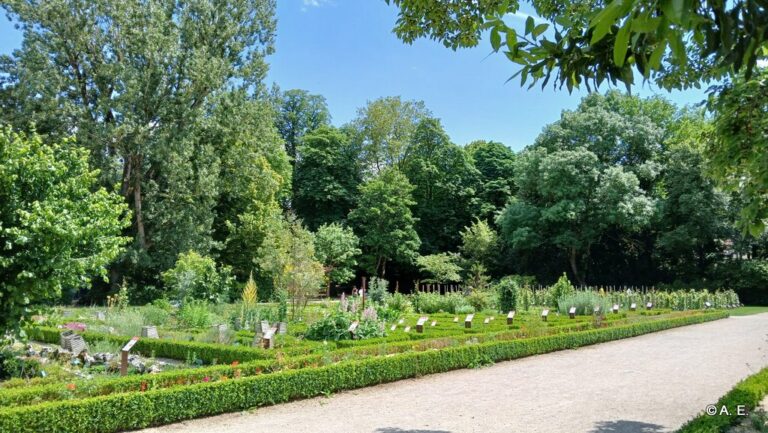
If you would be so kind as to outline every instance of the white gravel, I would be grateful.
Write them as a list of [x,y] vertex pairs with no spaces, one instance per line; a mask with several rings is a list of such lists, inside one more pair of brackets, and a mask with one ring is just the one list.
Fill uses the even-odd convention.
[[564,351],[501,363],[482,369],[456,371],[356,390],[244,412],[201,419],[141,431],[145,433],[335,432],[415,433],[502,432],[536,432],[651,433],[673,431],[728,391],[738,381],[768,365],[768,314],[731,318],[568,351]]

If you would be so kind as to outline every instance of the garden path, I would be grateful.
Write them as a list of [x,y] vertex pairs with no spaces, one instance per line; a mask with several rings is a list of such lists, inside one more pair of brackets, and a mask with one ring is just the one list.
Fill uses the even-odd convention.
[[727,319],[669,330],[623,340],[500,363],[486,368],[455,371],[340,393],[332,396],[303,400],[242,413],[222,415],[142,431],[143,433],[338,432],[394,433],[529,432],[651,433],[673,431],[728,391],[740,380],[768,365],[768,313]]

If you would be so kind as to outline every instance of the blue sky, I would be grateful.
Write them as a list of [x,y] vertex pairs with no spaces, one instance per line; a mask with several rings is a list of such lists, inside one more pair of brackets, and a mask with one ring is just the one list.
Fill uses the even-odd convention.
[[[478,48],[454,52],[433,41],[421,40],[409,46],[403,43],[391,32],[398,11],[381,0],[278,0],[276,53],[269,58],[271,68],[267,81],[277,83],[282,89],[301,88],[325,96],[335,124],[340,125],[355,117],[357,109],[370,100],[383,96],[399,95],[405,99],[423,100],[436,117],[440,118],[447,132],[456,143],[463,144],[476,139],[500,141],[517,150],[531,143],[545,125],[558,119],[562,110],[575,108],[584,92],[571,94],[551,87],[541,90],[539,85],[528,91],[514,81],[504,83],[515,71],[513,64],[502,55],[488,55],[491,46],[485,39]],[[669,93],[663,90],[646,88],[632,90],[643,96],[660,94],[681,105],[695,103],[705,98],[702,90]],[[0,18],[0,53],[9,53],[21,44],[21,36],[5,18]],[[531,11],[524,8],[519,20],[522,27],[524,14]]]

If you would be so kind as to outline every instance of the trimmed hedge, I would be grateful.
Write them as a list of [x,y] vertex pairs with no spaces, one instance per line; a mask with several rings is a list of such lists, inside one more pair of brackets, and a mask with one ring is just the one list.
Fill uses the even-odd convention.
[[72,433],[107,433],[169,423],[194,418],[317,396],[327,393],[373,385],[476,365],[478,360],[502,361],[625,338],[676,327],[720,319],[729,316],[725,311],[708,313],[592,330],[520,340],[500,341],[458,346],[438,350],[406,353],[388,357],[374,357],[366,359],[342,362],[323,367],[284,371],[232,380],[66,401],[43,403],[32,406],[0,409],[0,432],[29,433],[50,433],[66,431]]
[[[715,433],[724,432],[744,418],[738,415],[738,405],[744,405],[746,410],[750,411],[756,407],[768,393],[768,366],[759,372],[741,381],[730,391],[718,400],[715,405],[718,411],[717,415],[708,415],[704,413],[687,422],[677,433]],[[729,415],[719,415],[720,410],[723,406],[727,407]]]
[[[230,363],[234,361],[245,361],[274,359],[275,354],[263,349],[244,346],[231,346],[216,344],[160,339],[141,338],[134,346],[132,350],[146,356],[152,356],[183,360],[193,354],[206,363]],[[30,339],[45,342],[51,344],[58,344],[61,329],[46,327],[34,327],[25,330]],[[90,343],[102,340],[122,346],[129,341],[130,337],[90,332],[82,332],[81,334],[86,341]]]

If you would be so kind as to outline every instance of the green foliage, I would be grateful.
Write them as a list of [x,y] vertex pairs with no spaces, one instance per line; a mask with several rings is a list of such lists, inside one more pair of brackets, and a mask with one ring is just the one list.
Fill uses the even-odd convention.
[[418,235],[414,229],[415,221],[410,208],[415,204],[411,195],[413,187],[405,176],[395,169],[388,169],[361,185],[358,207],[351,212],[349,217],[360,236],[360,242],[371,273],[381,276],[385,275],[387,262],[393,260],[404,263],[410,263],[415,260],[420,243]]
[[528,308],[522,308],[518,305],[519,301],[518,295],[519,295],[520,288],[517,282],[512,277],[505,277],[494,287],[497,292],[499,303],[499,307],[502,312],[507,312],[520,309],[522,310]]
[[550,153],[541,146],[523,153],[518,159],[516,183],[520,189],[518,197],[511,200],[497,220],[505,243],[518,254],[532,254],[547,246],[559,249],[567,257],[571,270],[581,284],[585,281],[584,265],[592,245],[599,242],[611,228],[624,230],[631,233],[639,231],[649,223],[654,209],[653,203],[640,188],[638,177],[620,166],[613,165],[605,166],[594,153],[578,146],[573,150],[560,150]]
[[431,283],[442,284],[461,281],[461,267],[456,263],[458,258],[455,254],[445,253],[441,253],[424,256],[420,256],[416,259],[416,263],[422,272],[430,276],[424,282]]
[[404,314],[413,312],[413,305],[410,300],[407,296],[401,293],[395,293],[390,296],[386,297],[386,302],[385,300],[386,307],[394,310],[398,312]]
[[10,128],[0,126],[0,242],[3,246],[0,252],[0,330],[15,329],[41,306],[58,300],[63,291],[85,287],[93,276],[106,277],[106,266],[118,256],[128,239],[121,237],[121,231],[127,226],[126,207],[118,196],[97,186],[99,172],[89,169],[87,152],[69,140],[44,144],[42,137],[35,134],[28,136],[12,132]]
[[561,297],[566,297],[572,295],[575,291],[575,289],[570,282],[567,277],[564,273],[557,281],[554,285],[549,288],[550,295],[551,299],[551,306],[556,309],[563,310],[563,306],[559,304]]
[[314,322],[310,325],[305,335],[307,339],[320,341],[325,340],[337,341],[351,338],[349,328],[353,320],[353,315],[343,312],[334,312]]
[[42,367],[39,362],[33,359],[23,359],[17,356],[15,352],[9,348],[0,348],[0,380],[5,380],[13,378],[21,378],[28,379],[36,376]]
[[369,168],[375,174],[380,173],[389,167],[400,167],[403,161],[419,122],[430,115],[423,102],[419,101],[404,101],[399,97],[384,97],[368,102],[366,106],[358,110],[357,116],[351,123],[354,136],[353,139],[355,146],[360,148],[363,166]]
[[[520,11],[521,3],[496,1],[450,2],[408,0],[386,0],[399,8],[399,16],[394,31],[401,40],[409,44],[422,37],[436,40],[453,49],[476,46],[484,32],[489,30],[490,48],[495,52],[501,52],[520,67],[513,77],[519,77],[523,86],[530,77],[532,87],[541,80],[543,88],[553,78],[558,87],[566,86],[569,91],[584,83],[589,89],[607,81],[614,84],[621,81],[629,88],[635,81],[635,70],[643,79],[651,79],[666,89],[699,87],[700,83],[743,72],[748,78],[756,67],[757,59],[763,56],[767,38],[759,29],[766,24],[766,18],[759,9],[750,7],[748,2],[716,3],[699,2],[659,4],[651,1],[613,2],[599,5],[592,1],[531,1],[534,11],[548,22],[540,23],[529,16],[523,29],[509,24],[507,17]],[[717,26],[708,25],[713,17],[720,17]]]
[[468,301],[461,293],[449,293],[444,295],[434,292],[416,292],[411,297],[412,303],[415,311],[419,313],[431,314],[441,312],[452,313],[456,313],[461,307],[470,305]]
[[[66,431],[74,433],[89,433],[95,431],[108,433],[179,421],[196,417],[236,411],[334,392],[469,367],[481,362],[496,362],[589,345],[727,317],[726,313],[708,313],[613,327],[546,336],[537,338],[497,341],[415,352],[343,362],[321,367],[296,369],[229,380],[137,392],[124,393],[65,401],[43,403],[20,407],[3,407],[0,411],[0,431],[12,431],[20,433],[36,433],[42,431]],[[231,371],[229,366],[218,366],[223,371]],[[264,392],[252,392],[255,388]]]
[[743,203],[738,222],[743,231],[757,237],[766,232],[768,217],[768,175],[765,169],[768,164],[768,156],[765,151],[768,131],[768,122],[764,115],[768,98],[768,71],[764,69],[759,71],[759,75],[750,80],[739,78],[724,86],[719,87],[710,99],[710,107],[715,113],[715,134],[706,151],[710,159],[710,170],[722,187],[737,194]]
[[211,302],[224,302],[229,301],[234,282],[229,266],[222,266],[217,269],[216,263],[211,257],[203,256],[193,250],[185,253],[180,254],[175,266],[162,274],[163,281],[172,292],[173,296],[180,301],[193,299]]
[[[259,100],[267,67],[264,57],[273,51],[275,24],[273,0],[234,0],[223,7],[212,1],[166,3],[160,0],[126,3],[103,0],[92,1],[85,9],[79,1],[63,1],[40,8],[25,0],[4,3],[5,9],[22,30],[25,43],[14,54],[3,58],[0,75],[7,77],[1,93],[1,119],[23,130],[37,124],[40,132],[57,140],[76,131],[81,144],[90,150],[90,161],[100,172],[101,186],[118,192],[131,207],[133,220],[127,232],[136,240],[113,271],[115,276],[126,274],[141,288],[145,282],[156,286],[160,272],[172,267],[179,254],[192,249],[206,255],[226,238],[226,221],[235,222],[241,208],[233,203],[246,202],[247,188],[233,185],[238,180],[251,177],[250,166],[265,153],[274,172],[287,173],[277,162],[282,159],[288,166],[267,104]],[[112,233],[92,223],[93,231]],[[250,269],[236,270],[244,278]],[[239,169],[245,176],[228,176]],[[85,241],[82,245],[97,246],[101,243]],[[141,297],[147,299],[160,293],[147,293]]]
[[373,302],[377,304],[384,304],[389,294],[388,291],[388,287],[389,283],[386,279],[377,277],[372,277],[368,283],[368,289],[366,293],[367,298]]
[[[266,352],[262,349],[243,346],[229,346],[196,342],[182,341],[163,339],[140,339],[134,346],[133,351],[147,357],[151,356],[182,360],[193,354],[202,361],[209,364],[217,363],[227,363],[269,359],[274,357],[274,353]],[[37,327],[26,330],[31,339],[50,344],[58,344],[60,332],[58,328]],[[89,343],[101,340],[113,343],[122,348],[130,337],[91,332],[89,331],[81,333],[84,339]]]
[[557,299],[557,308],[560,313],[565,315],[568,314],[571,307],[575,307],[577,315],[593,315],[595,307],[600,307],[600,311],[603,315],[612,308],[611,300],[593,291],[576,291],[574,292],[568,292],[560,294]]
[[[717,401],[715,406],[719,411],[715,416],[704,413],[694,418],[681,427],[678,433],[715,433],[726,431],[741,421],[744,417],[739,415],[739,407],[742,406],[744,411],[750,413],[754,408],[758,407],[763,399],[768,393],[768,368],[764,368],[757,373],[750,376],[740,382],[731,390]],[[720,413],[720,408],[727,408],[727,413]]]
[[452,143],[438,120],[433,118],[425,118],[418,123],[410,143],[406,150],[401,169],[413,186],[413,197],[416,204],[413,211],[416,222],[415,228],[422,242],[421,249],[422,253],[431,254],[455,249],[460,241],[456,228],[468,224],[475,214],[476,208],[475,197],[478,186],[479,174],[466,151],[462,148]]
[[178,311],[176,315],[177,320],[180,326],[184,328],[205,328],[211,326],[212,322],[211,314],[208,303],[203,300],[191,300],[184,303]]
[[314,241],[317,259],[323,266],[329,282],[339,284],[343,284],[352,280],[355,275],[355,269],[357,265],[357,258],[361,253],[359,246],[359,239],[350,227],[345,227],[337,223],[321,225],[317,230],[314,237]]
[[473,290],[470,294],[466,296],[467,303],[471,305],[475,311],[483,311],[489,309],[493,309],[496,304],[496,297],[494,293],[488,290]]
[[514,169],[515,153],[508,147],[501,143],[490,141],[473,141],[466,146],[466,150],[480,174],[480,185],[476,195],[479,202],[476,214],[481,221],[487,219],[492,220],[498,212],[505,206],[507,201],[513,196],[516,190],[514,182]]
[[462,255],[471,262],[487,266],[493,263],[498,253],[498,237],[495,231],[489,225],[485,220],[476,220],[469,226],[465,227],[461,233],[462,242],[461,249]]
[[268,233],[259,251],[259,265],[263,271],[271,275],[277,293],[281,296],[283,291],[291,298],[291,316],[295,319],[301,314],[311,296],[317,294],[322,286],[324,273],[322,264],[315,258],[315,247],[313,234],[303,227],[299,220],[291,219],[281,222],[276,229]]
[[275,105],[277,106],[277,115],[274,123],[285,143],[287,153],[295,162],[300,154],[302,159],[306,156],[298,148],[304,136],[308,133],[330,123],[331,117],[325,98],[321,95],[311,94],[305,90],[297,89],[291,89],[276,95]]
[[147,305],[141,309],[141,314],[143,318],[143,322],[149,325],[161,326],[165,325],[168,321],[170,317],[170,313],[166,310],[160,307],[153,305]]
[[301,158],[295,162],[293,182],[293,205],[298,215],[310,229],[316,230],[320,226],[344,220],[349,212],[355,205],[358,186],[362,181],[362,173],[359,148],[352,143],[348,133],[344,130],[324,126],[304,136],[298,149]]

